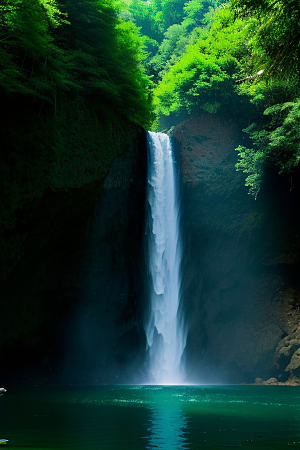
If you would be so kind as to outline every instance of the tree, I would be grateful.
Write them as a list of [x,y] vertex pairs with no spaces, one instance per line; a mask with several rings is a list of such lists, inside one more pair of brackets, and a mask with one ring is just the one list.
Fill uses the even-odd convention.
[[265,70],[266,75],[284,79],[292,79],[299,78],[300,72],[300,7],[299,0],[232,0],[232,5],[238,17],[256,17],[258,20],[258,25],[249,44],[252,49],[252,59],[256,68]]
[[[250,52],[248,62],[244,63],[245,71],[248,75],[240,88],[241,92],[246,93],[258,110],[258,119],[244,130],[253,142],[253,148],[238,147],[239,161],[236,165],[237,169],[247,173],[246,184],[250,188],[249,192],[256,197],[261,185],[266,167],[271,165],[277,167],[280,174],[291,174],[299,162],[300,155],[299,90],[300,60],[300,5],[298,0],[232,0],[232,5],[235,11],[236,17],[253,17],[256,21],[252,28],[248,45]],[[258,70],[263,74],[259,77],[250,76]]]
[[190,112],[200,108],[208,112],[215,112],[222,108],[229,108],[234,96],[237,96],[234,78],[240,72],[240,65],[239,61],[247,52],[245,41],[248,31],[248,22],[243,20],[235,21],[232,10],[226,6],[216,10],[213,16],[213,21],[205,28],[200,28],[196,42],[187,46],[180,59],[165,74],[155,91],[155,102],[159,112],[165,115],[185,109]]
[[239,160],[236,166],[237,170],[242,171],[247,174],[245,186],[249,186],[249,193],[255,196],[256,198],[260,189],[266,165],[270,165],[277,166],[279,174],[291,174],[300,162],[300,100],[299,98],[294,101],[289,101],[273,105],[265,109],[264,114],[267,120],[256,123],[252,123],[245,131],[253,141],[253,148],[248,148],[241,146],[237,148]]
[[55,1],[45,0],[3,0],[0,9],[0,65],[1,69],[0,76],[0,84],[7,92],[19,92],[32,95],[36,98],[49,99],[53,94],[54,84],[60,84],[63,68],[61,63],[62,53],[59,47],[55,44],[52,32],[63,23],[67,23],[65,17],[58,8]]
[[68,91],[79,93],[113,109],[121,116],[145,126],[149,124],[151,115],[150,82],[144,71],[141,61],[144,56],[144,41],[135,25],[121,19],[119,12],[120,1],[114,0],[79,0],[75,2],[70,0],[62,0],[59,7],[54,0],[3,0],[0,10],[0,64],[1,68],[0,79],[1,86],[6,93],[17,93],[33,97],[34,101],[45,102],[56,107],[57,94]]
[[180,57],[183,53],[185,49],[187,42],[187,36],[185,30],[182,25],[174,24],[168,28],[168,29],[165,33],[165,37],[160,46],[157,52],[150,62],[152,69],[156,75],[155,81],[156,79],[157,83],[164,73],[167,72],[170,68]]

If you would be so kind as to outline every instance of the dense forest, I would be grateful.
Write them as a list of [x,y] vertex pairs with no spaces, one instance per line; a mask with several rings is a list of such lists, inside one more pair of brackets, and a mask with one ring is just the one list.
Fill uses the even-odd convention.
[[1,87],[8,93],[18,93],[32,97],[32,102],[39,102],[42,108],[43,102],[47,102],[55,106],[56,98],[59,92],[77,91],[85,95],[93,95],[100,103],[117,109],[134,122],[145,124],[149,123],[149,112],[147,86],[148,80],[137,63],[141,57],[141,40],[136,26],[131,23],[123,21],[118,14],[118,2],[104,1],[63,2],[57,3],[51,0],[39,0],[11,1],[3,1],[0,8],[1,20]]

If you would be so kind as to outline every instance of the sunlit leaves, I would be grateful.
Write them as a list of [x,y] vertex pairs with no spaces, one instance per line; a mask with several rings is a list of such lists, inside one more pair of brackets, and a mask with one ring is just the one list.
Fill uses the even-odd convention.
[[243,172],[247,174],[245,182],[245,186],[249,187],[249,194],[254,195],[256,199],[261,186],[263,169],[265,158],[264,152],[260,151],[257,151],[253,149],[249,149],[243,146],[239,146],[236,150],[238,151],[238,155],[239,159],[236,165],[236,169]]
[[211,113],[216,112],[222,104],[230,104],[230,98],[235,92],[235,84],[232,78],[240,71],[239,59],[248,53],[245,41],[248,31],[248,23],[241,20],[235,22],[233,12],[228,8],[221,8],[215,12],[213,23],[207,29],[200,33],[196,43],[188,45],[178,61],[164,75],[155,92],[157,108],[164,115],[183,109],[190,111],[200,108]]
[[165,37],[160,46],[156,54],[151,61],[151,65],[157,73],[161,76],[170,69],[170,68],[180,57],[183,53],[187,42],[187,37],[185,31],[182,26],[183,25],[175,24],[170,26],[166,32]]
[[205,1],[203,0],[189,0],[191,1],[185,3],[184,8],[185,17],[183,21],[183,25],[187,28],[201,25],[199,20],[203,17],[203,5]]
[[268,152],[274,161],[275,164],[279,166],[279,173],[288,173],[297,166],[300,160],[300,99],[298,99],[294,102],[288,102],[270,107],[264,111],[264,114],[271,117],[270,127],[275,128],[270,131],[268,138],[269,151]]
[[[156,97],[159,101],[160,109],[163,114],[167,115],[171,112],[178,111],[183,107],[189,111],[194,107],[198,105],[203,107],[209,101],[216,101],[220,89],[220,85],[227,77],[226,73],[222,71],[213,56],[200,53],[197,45],[193,45],[187,52],[170,70],[165,76],[155,91]],[[175,100],[171,101],[172,97]]]
[[252,16],[257,17],[259,21],[256,29],[249,44],[252,50],[252,60],[256,68],[264,68],[266,75],[273,76],[284,79],[298,78],[300,73],[300,6],[298,0],[232,0],[232,5],[238,16]]

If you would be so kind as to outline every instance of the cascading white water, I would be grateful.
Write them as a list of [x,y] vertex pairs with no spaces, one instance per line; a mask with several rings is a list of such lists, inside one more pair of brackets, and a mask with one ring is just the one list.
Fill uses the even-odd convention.
[[152,380],[155,384],[182,384],[184,380],[184,370],[181,364],[181,360],[186,342],[186,332],[182,321],[179,316],[181,247],[179,233],[179,216],[176,187],[176,179],[174,175],[174,165],[170,140],[167,134],[148,132],[149,159],[148,178],[148,200],[150,207],[150,212],[148,220],[148,260],[150,276],[150,317],[145,327],[150,357],[150,368]]

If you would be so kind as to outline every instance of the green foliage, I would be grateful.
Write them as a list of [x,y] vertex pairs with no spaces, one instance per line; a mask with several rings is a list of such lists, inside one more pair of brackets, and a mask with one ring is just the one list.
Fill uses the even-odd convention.
[[151,107],[152,97],[150,91],[150,80],[145,74],[142,65],[136,63],[141,61],[146,56],[142,53],[143,45],[143,41],[141,41],[140,36],[136,27],[133,23],[124,22],[120,22],[116,28],[117,32],[117,37],[116,60],[119,64],[113,69],[116,77],[116,85],[120,85],[119,91],[122,99],[122,108],[124,108],[130,120],[146,127],[150,125],[152,114]]
[[[253,142],[253,149],[238,148],[239,158],[237,169],[249,174],[246,179],[246,185],[250,187],[250,192],[256,196],[262,183],[265,167],[270,166],[277,166],[279,174],[292,174],[293,170],[299,163],[300,130],[299,107],[300,43],[299,25],[300,21],[300,10],[298,1],[286,0],[232,0],[231,4],[235,11],[237,17],[253,17],[256,21],[251,31],[248,45],[250,52],[248,60],[244,62],[244,69],[247,74],[246,81],[239,89],[243,93],[249,95],[250,100],[257,109],[257,119],[245,131]],[[254,72],[264,69],[262,78],[253,76]]]
[[203,19],[203,12],[204,0],[190,0],[190,1],[186,3],[184,7],[185,17],[183,21],[183,25],[188,28],[189,27],[193,27],[196,25],[200,25],[200,20]]
[[171,25],[176,24],[180,24],[182,21],[184,17],[184,7],[186,3],[186,0],[161,0],[161,6],[162,14],[161,18],[163,25],[164,30],[167,30]]
[[[166,49],[169,39],[172,43],[175,31],[179,40],[179,47],[173,47],[174,53],[183,52],[185,46],[188,42],[188,36],[195,27],[201,26],[205,14],[211,6],[215,6],[220,3],[220,0],[153,0],[149,1],[143,0],[123,0],[122,18],[133,21],[140,29],[143,36],[146,36],[146,43],[150,58],[145,62],[149,72],[167,70],[164,65],[167,57],[170,53],[170,49]],[[172,60],[176,62],[176,57],[171,53]],[[180,35],[177,33],[180,29]],[[172,65],[169,62],[168,67]],[[154,60],[150,61],[153,56]]]
[[253,142],[253,148],[238,147],[239,161],[236,168],[247,174],[246,182],[253,194],[257,195],[266,164],[276,164],[280,173],[290,173],[299,161],[299,18],[299,2],[294,0],[233,0],[229,3],[221,0],[75,0],[2,0],[0,7],[0,82],[3,92],[9,95],[21,95],[33,104],[50,106],[53,115],[57,114],[58,98],[62,96],[81,96],[98,104],[101,111],[112,110],[127,120],[148,127],[153,119],[152,110],[152,90],[157,115],[167,115],[185,110],[191,112],[202,110],[211,113],[229,113],[241,116],[246,104],[250,126],[245,130]]
[[123,21],[117,13],[120,7],[119,1],[97,0],[80,0],[75,2],[70,0],[62,0],[59,6],[54,0],[5,0],[0,7],[0,66],[1,70],[0,83],[7,93],[19,93],[32,96],[35,101],[45,101],[55,106],[58,92],[69,91],[78,92],[82,95],[92,95],[94,100],[113,107],[130,120],[145,125],[149,123],[151,115],[151,101],[149,95],[150,82],[144,72],[140,62],[143,57],[144,42],[134,24]]
[[255,151],[254,149],[250,149],[243,146],[238,146],[236,149],[238,152],[239,161],[236,165],[236,169],[245,173],[248,174],[245,181],[245,186],[249,187],[249,194],[254,195],[256,200],[261,184],[262,180],[263,166],[265,161],[264,157],[264,153],[261,151]]
[[270,126],[271,129],[267,137],[270,156],[276,165],[280,168],[279,173],[290,173],[298,164],[300,160],[300,98],[293,102],[288,102],[281,104],[275,105],[265,110],[264,114],[271,117]]
[[141,30],[141,34],[148,37],[151,41],[155,41],[157,45],[161,40],[163,36],[162,15],[158,7],[157,1],[135,0],[124,0],[126,7],[122,12],[122,18],[133,21]]
[[208,112],[217,112],[222,104],[223,109],[229,107],[234,96],[236,96],[234,78],[240,70],[239,60],[247,53],[245,41],[248,31],[248,22],[240,20],[234,21],[233,11],[225,7],[216,10],[213,22],[205,29],[200,29],[195,43],[187,46],[181,57],[165,74],[155,91],[155,103],[159,112],[165,115],[185,109],[190,112],[200,108]]
[[232,5],[238,16],[250,16],[258,18],[258,25],[249,44],[252,50],[252,60],[257,70],[265,69],[266,74],[284,79],[299,79],[300,71],[300,9],[298,0],[232,0]]
[[300,51],[299,44],[300,36],[299,31],[300,13],[299,0],[233,0],[229,2],[198,0],[181,1],[177,0],[126,0],[132,18],[151,41],[152,47],[148,46],[149,55],[145,62],[146,69],[157,85],[154,90],[154,99],[157,115],[167,115],[185,110],[191,113],[201,110],[211,113],[223,113],[246,117],[250,125],[245,131],[253,142],[253,148],[238,147],[239,159],[237,169],[247,173],[246,183],[252,195],[257,195],[264,176],[265,168],[269,165],[277,165],[279,173],[291,173],[299,162],[299,59]]
[[216,59],[211,55],[200,54],[198,44],[188,48],[186,54],[171,68],[157,88],[155,92],[157,105],[162,113],[167,115],[171,112],[178,112],[182,107],[189,111],[196,106],[206,109],[212,102],[216,102],[221,93],[221,86],[228,77],[216,62]]
[[176,24],[170,26],[165,33],[165,37],[160,46],[157,52],[154,57],[150,60],[149,66],[151,66],[152,72],[157,74],[156,81],[158,81],[170,68],[175,62],[179,60],[185,49],[187,41],[187,38],[185,30],[182,25]]
[[1,44],[0,51],[0,84],[7,92],[19,92],[32,95],[39,98],[48,99],[55,83],[60,84],[62,70],[61,61],[62,52],[55,44],[49,29],[54,29],[66,21],[54,2],[43,0],[5,0],[0,7],[0,40]]
[[[270,106],[263,111],[264,119],[252,124],[244,130],[253,141],[253,148],[249,149],[240,146],[236,149],[239,153],[239,160],[236,166],[237,169],[249,174],[246,179],[246,186],[250,186],[249,193],[256,197],[258,193],[263,179],[264,169],[266,165],[270,165],[277,166],[280,174],[291,174],[300,161],[300,98],[293,101],[288,101]],[[261,93],[256,102],[263,102],[263,94]],[[272,88],[265,88],[265,90],[272,90]],[[282,93],[281,98],[284,98]]]

